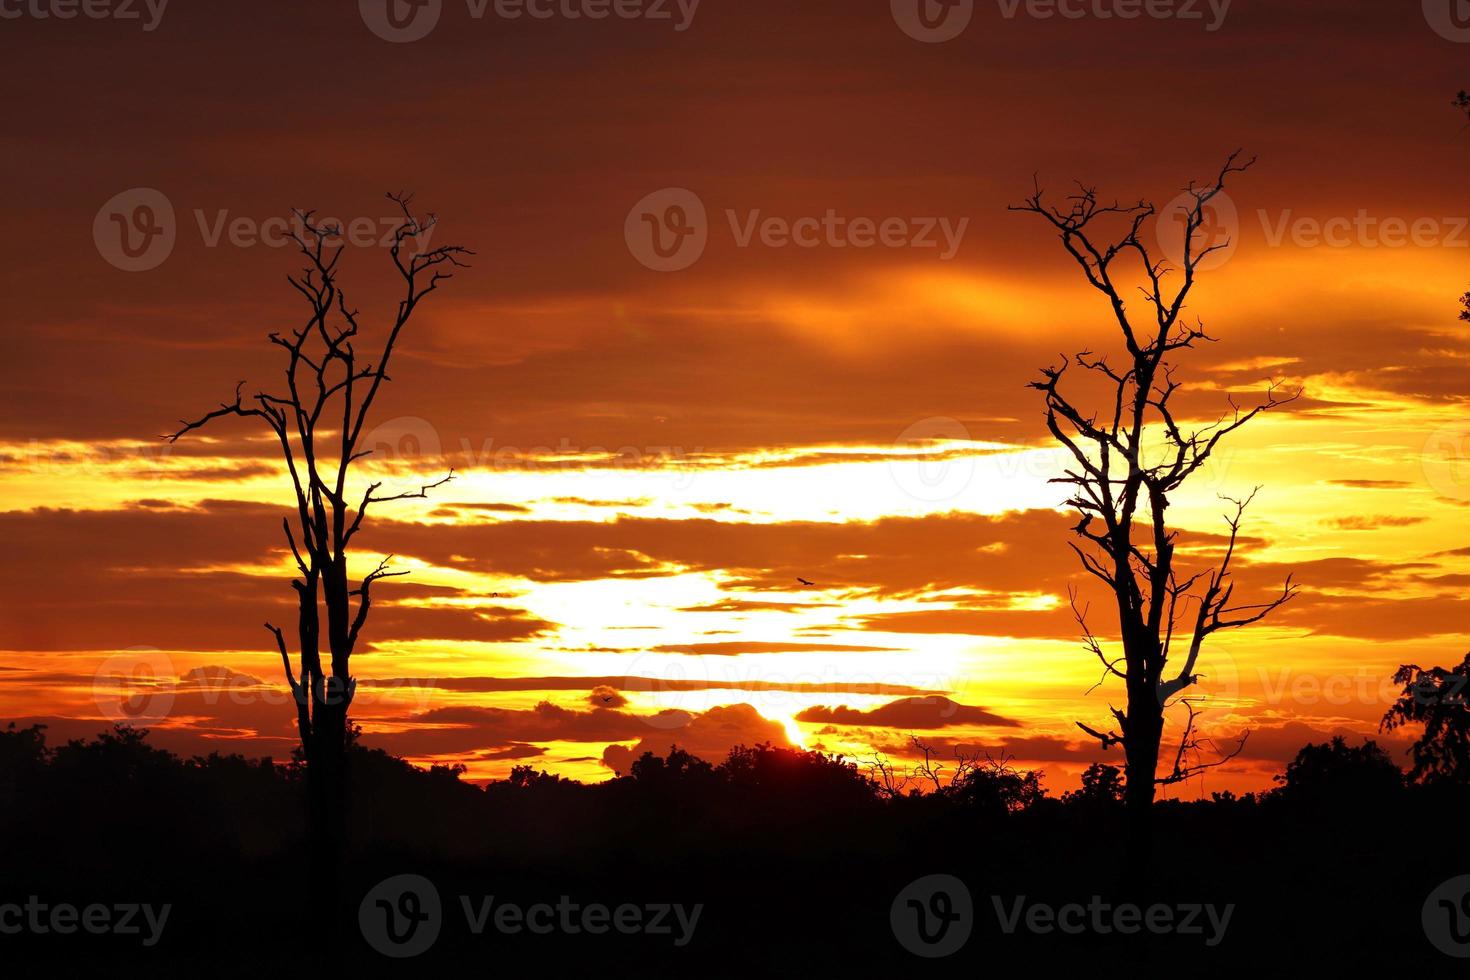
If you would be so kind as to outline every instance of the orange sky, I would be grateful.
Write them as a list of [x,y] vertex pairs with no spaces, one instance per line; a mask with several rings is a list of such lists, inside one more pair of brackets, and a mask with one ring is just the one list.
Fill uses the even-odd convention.
[[[1238,579],[1262,599],[1294,568],[1304,593],[1266,625],[1221,638],[1202,664],[1211,733],[1253,732],[1244,754],[1202,788],[1261,788],[1304,741],[1377,727],[1397,664],[1459,661],[1467,618],[1470,352],[1454,310],[1470,269],[1464,185],[1470,142],[1448,101],[1468,81],[1470,47],[1414,4],[1235,1],[1216,30],[1184,18],[1049,17],[981,1],[965,31],[943,44],[915,41],[880,0],[703,0],[685,30],[658,18],[509,20],[448,0],[427,37],[395,44],[373,34],[355,4],[258,1],[168,6],[152,30],[128,20],[21,16],[0,25],[0,66],[13,92],[0,160],[10,194],[0,438],[3,537],[0,718],[47,720],[55,738],[90,732],[114,705],[108,675],[141,659],[161,680],[148,722],[170,748],[287,755],[294,725],[261,620],[290,614],[278,517],[289,498],[269,445],[243,424],[167,447],[157,435],[278,369],[264,334],[296,320],[292,253],[258,239],[295,206],[366,224],[345,258],[344,282],[372,328],[391,302],[386,254],[371,242],[393,212],[382,193],[407,188],[442,219],[434,241],[474,247],[475,263],[431,299],[406,336],[377,414],[375,475],[407,484],[453,465],[461,477],[428,500],[381,508],[363,536],[365,570],[388,552],[412,576],[384,584],[359,655],[356,714],[373,742],[421,761],[461,761],[483,779],[524,761],[586,779],[604,778],[638,751],[680,743],[717,758],[734,742],[771,739],[860,757],[905,755],[907,736],[1007,753],[1063,788],[1099,753],[1072,723],[1100,724],[1121,689],[1102,687],[1065,604],[1074,566],[1037,396],[1024,385],[1061,352],[1108,346],[1108,314],[1037,220],[1005,211],[1039,183],[1059,193],[1081,178],[1111,197],[1167,201],[1241,145],[1260,162],[1230,186],[1235,253],[1200,283],[1190,307],[1222,341],[1186,361],[1182,399],[1202,419],[1275,376],[1306,387],[1304,399],[1238,434],[1171,512],[1199,548],[1224,529],[1218,497],[1259,485]],[[687,268],[658,273],[639,261],[637,203],[683,188],[705,211],[703,252]],[[109,215],[126,212],[152,188],[172,211],[172,251],[145,271],[121,270]],[[759,233],[768,219],[831,225],[804,248]],[[933,226],[934,247],[862,242],[861,218],[905,241]]]

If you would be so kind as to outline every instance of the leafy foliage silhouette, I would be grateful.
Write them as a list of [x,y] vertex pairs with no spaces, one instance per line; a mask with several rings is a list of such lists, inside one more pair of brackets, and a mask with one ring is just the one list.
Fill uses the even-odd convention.
[[[1099,763],[1085,772],[1081,788],[1057,797],[1043,791],[1040,775],[988,760],[926,792],[889,793],[871,770],[849,759],[766,745],[738,747],[716,764],[679,749],[638,758],[625,776],[587,785],[522,765],[484,787],[466,783],[458,766],[417,767],[352,737],[347,741],[354,775],[348,885],[364,893],[380,879],[409,870],[430,876],[445,895],[490,893],[524,900],[683,901],[709,904],[697,942],[677,955],[647,938],[559,939],[554,952],[526,937],[496,936],[498,956],[533,955],[548,970],[605,970],[610,958],[637,972],[680,966],[713,976],[783,964],[788,971],[845,970],[859,976],[904,966],[908,954],[873,935],[894,893],[921,874],[946,870],[988,894],[1067,902],[1123,889],[1120,855],[1095,843],[1122,814],[1123,772]],[[278,931],[312,907],[294,887],[307,835],[297,815],[307,789],[302,760],[251,760],[221,753],[183,759],[152,744],[148,731],[123,727],[52,747],[41,726],[0,730],[0,837],[7,884],[17,892],[174,903],[178,930],[153,956],[185,972],[225,948],[239,965],[295,967],[319,952],[311,934]],[[1441,862],[1405,864],[1402,841],[1451,839],[1470,796],[1463,781],[1410,782],[1377,745],[1336,741],[1303,747],[1272,791],[1157,803],[1160,846],[1189,860],[1154,883],[1151,901],[1239,901],[1243,909],[1229,942],[1211,953],[1221,970],[1294,960],[1279,944],[1278,922],[1325,935],[1373,928],[1386,954],[1353,946],[1351,962],[1406,967],[1423,945],[1415,922],[1377,919],[1385,900],[1412,907],[1447,873]],[[966,949],[977,963],[1088,965],[1104,950],[1116,964],[1202,951],[1155,936],[1067,938],[1020,935]],[[439,961],[482,964],[486,946],[446,933]],[[118,950],[103,938],[68,943],[65,954],[115,963]],[[1296,963],[1332,963],[1335,947],[1306,943]],[[16,961],[43,945],[45,937],[6,937]],[[374,953],[334,946],[334,966]],[[242,946],[240,936],[270,934],[272,943]]]

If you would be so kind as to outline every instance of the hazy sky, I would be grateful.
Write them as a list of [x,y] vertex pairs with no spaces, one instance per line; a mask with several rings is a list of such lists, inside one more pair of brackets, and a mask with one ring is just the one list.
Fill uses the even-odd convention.
[[[1268,378],[1304,386],[1303,399],[1241,432],[1175,505],[1189,561],[1211,557],[1227,496],[1259,486],[1239,560],[1240,590],[1265,599],[1293,569],[1304,592],[1266,625],[1221,639],[1201,663],[1210,733],[1253,732],[1244,754],[1203,788],[1260,787],[1308,739],[1376,729],[1399,663],[1448,663],[1463,656],[1470,568],[1470,357],[1455,303],[1470,277],[1469,134],[1449,100],[1470,82],[1470,31],[1443,2],[993,0],[916,10],[914,0],[538,0],[385,5],[381,0],[122,3],[0,0],[0,72],[11,92],[0,160],[9,194],[0,434],[2,718],[48,720],[56,738],[94,731],[117,711],[112,674],[153,673],[159,694],[141,717],[169,747],[287,755],[295,734],[263,619],[291,615],[279,521],[290,495],[264,434],[240,423],[168,447],[158,436],[231,395],[280,377],[266,334],[298,323],[303,308],[284,278],[301,264],[281,236],[293,206],[348,223],[342,281],[371,331],[396,301],[383,237],[396,212],[384,192],[408,190],[440,219],[432,242],[473,247],[474,263],[432,297],[406,334],[378,413],[372,476],[406,486],[458,470],[432,500],[380,508],[363,537],[365,572],[387,553],[413,575],[383,585],[359,655],[356,715],[373,742],[421,761],[461,761],[483,779],[524,761],[590,780],[676,742],[717,758],[734,742],[774,740],[858,756],[906,757],[909,738],[1008,753],[1064,788],[1100,751],[1072,723],[1100,724],[1122,696],[1078,642],[1066,589],[1085,586],[1071,552],[1038,394],[1024,386],[1063,353],[1114,347],[1109,313],[1038,218],[1006,211],[1038,185],[1061,198],[1083,181],[1108,198],[1165,204],[1240,147],[1258,163],[1234,181],[1214,218],[1235,249],[1198,285],[1189,308],[1219,340],[1181,363],[1182,401],[1200,421],[1257,398]],[[1093,595],[1092,629],[1111,637],[1104,597]]]

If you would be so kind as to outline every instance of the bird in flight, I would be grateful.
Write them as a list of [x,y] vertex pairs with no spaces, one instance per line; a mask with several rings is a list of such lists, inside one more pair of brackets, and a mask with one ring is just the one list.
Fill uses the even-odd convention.
[[603,698],[604,702],[610,702],[615,698],[612,696],[604,696]]
[[799,576],[795,579],[804,586],[813,586],[815,583],[802,577]]

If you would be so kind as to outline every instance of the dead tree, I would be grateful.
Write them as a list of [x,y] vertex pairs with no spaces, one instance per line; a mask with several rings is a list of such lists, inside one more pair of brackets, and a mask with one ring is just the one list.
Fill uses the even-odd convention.
[[297,598],[296,641],[300,665],[293,671],[285,630],[268,622],[294,702],[301,749],[306,763],[311,885],[316,901],[334,904],[336,875],[346,832],[348,713],[356,690],[350,661],[367,621],[375,582],[407,573],[390,571],[386,559],[354,584],[349,576],[348,555],[371,505],[424,496],[453,477],[453,472],[408,492],[380,493],[381,483],[369,483],[359,497],[347,486],[353,463],[373,453],[360,445],[374,400],[385,381],[393,351],[418,306],[473,253],[459,245],[420,250],[437,219],[413,214],[409,195],[388,195],[403,215],[387,248],[403,290],[377,360],[360,360],[354,345],[359,339],[359,312],[348,304],[338,280],[338,265],[344,250],[340,228],[315,222],[312,211],[296,211],[297,229],[291,235],[307,262],[302,274],[287,279],[310,307],[301,327],[268,336],[284,353],[284,389],[242,397],[245,381],[236,386],[234,399],[191,421],[183,419],[171,442],[223,418],[240,417],[263,423],[275,436],[294,494],[294,513],[282,519],[285,540],[297,572],[291,583]]
[[[1087,350],[1044,370],[1031,387],[1044,393],[1048,431],[1070,456],[1064,475],[1052,481],[1071,488],[1067,504],[1079,514],[1071,545],[1085,571],[1107,587],[1116,604],[1121,655],[1111,657],[1087,625],[1086,609],[1074,606],[1087,646],[1102,664],[1102,680],[1121,679],[1126,692],[1126,708],[1110,708],[1117,726],[1102,730],[1077,723],[1105,749],[1120,745],[1126,757],[1126,789],[1131,851],[1146,863],[1150,840],[1149,820],[1157,785],[1179,782],[1231,757],[1241,745],[1214,762],[1198,762],[1198,749],[1207,742],[1196,733],[1192,706],[1171,766],[1161,777],[1158,768],[1166,712],[1200,677],[1197,668],[1203,645],[1212,634],[1257,623],[1296,594],[1289,576],[1280,594],[1261,603],[1237,603],[1231,575],[1242,517],[1251,498],[1230,502],[1228,543],[1215,566],[1188,575],[1175,564],[1177,532],[1166,520],[1171,496],[1205,464],[1222,440],[1260,414],[1296,399],[1271,380],[1261,403],[1244,410],[1230,398],[1230,412],[1196,428],[1170,404],[1182,385],[1174,376],[1173,356],[1215,338],[1181,317],[1202,262],[1229,243],[1204,241],[1212,201],[1223,192],[1227,179],[1250,168],[1236,152],[1206,186],[1189,185],[1184,205],[1184,242],[1178,268],[1154,256],[1141,237],[1157,210],[1148,202],[1101,204],[1094,188],[1081,186],[1058,207],[1046,202],[1040,188],[1013,210],[1037,214],[1051,226],[1091,287],[1105,297],[1127,354],[1116,364]],[[1062,390],[1068,371],[1074,367],[1107,394],[1098,412],[1082,408]],[[1142,317],[1128,310],[1125,300],[1128,267],[1144,299]],[[1176,670],[1171,660],[1179,645],[1186,651]],[[1165,283],[1176,274],[1172,291]]]
[[[1462,89],[1457,94],[1452,103],[1459,111],[1467,117],[1467,124],[1461,129],[1470,128],[1470,93]],[[1460,296],[1460,303],[1459,320],[1470,322],[1470,290]]]

